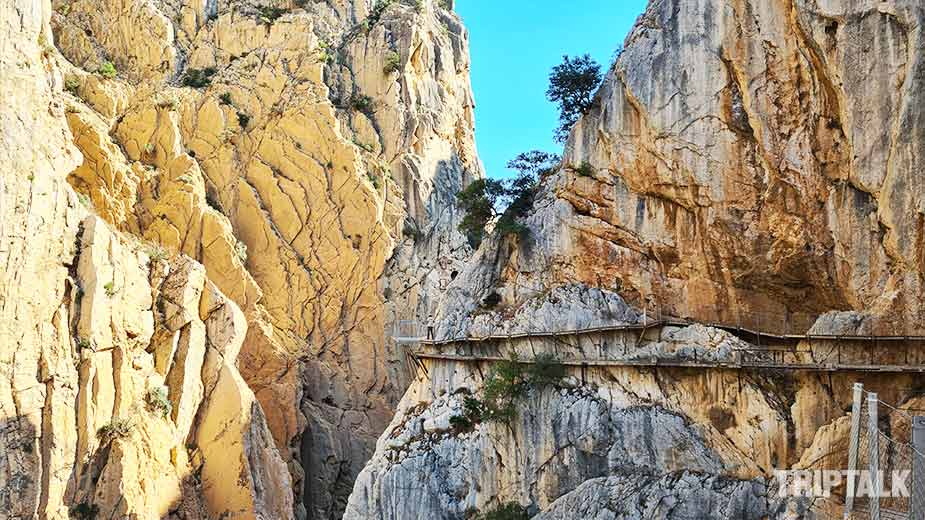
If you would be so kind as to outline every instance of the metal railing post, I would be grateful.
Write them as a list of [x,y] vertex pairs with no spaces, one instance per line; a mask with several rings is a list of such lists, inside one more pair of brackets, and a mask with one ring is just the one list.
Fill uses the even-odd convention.
[[844,520],[850,518],[857,488],[855,477],[857,468],[861,413],[863,402],[863,383],[854,383],[853,388],[853,396],[850,429],[848,459],[848,482],[846,488],[846,493],[844,515]]
[[912,443],[915,450],[912,455],[913,459],[912,466],[912,485],[910,491],[911,495],[910,500],[910,520],[925,520],[925,461],[922,454],[925,453],[925,416],[913,416],[913,422]]
[[880,498],[881,494],[879,472],[879,439],[878,416],[878,401],[876,393],[869,393],[867,402],[869,415],[868,419],[869,473],[870,484],[868,488],[869,492],[869,508],[871,520],[881,520],[880,511]]

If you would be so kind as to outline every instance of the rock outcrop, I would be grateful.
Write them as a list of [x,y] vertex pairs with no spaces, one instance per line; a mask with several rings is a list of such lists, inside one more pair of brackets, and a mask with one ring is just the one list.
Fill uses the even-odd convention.
[[[731,360],[744,341],[709,327],[663,328],[657,337],[640,333],[636,341],[611,343],[546,336],[524,337],[522,333],[635,323],[668,315],[773,332],[828,334],[920,334],[925,310],[925,187],[921,177],[925,127],[921,113],[925,10],[917,1],[712,1],[652,0],[631,32],[588,111],[571,130],[560,167],[542,179],[532,212],[521,220],[529,232],[487,239],[450,285],[439,306],[437,338],[498,334],[502,338],[472,345],[435,346],[435,357],[427,360],[354,488],[345,518],[459,518],[515,502],[542,518],[675,518],[691,513],[741,518],[803,518],[806,503],[773,500],[773,468],[845,467],[845,449],[852,382],[860,380],[890,403],[914,402],[911,376],[874,377],[856,373],[813,373],[581,366],[581,359],[608,349],[630,346],[646,358]],[[502,358],[514,351],[521,357],[553,353],[568,358],[567,377],[557,386],[533,390],[520,404],[511,426],[491,421],[466,424],[465,398],[482,392],[491,357]],[[477,349],[483,361],[459,361],[468,349]],[[810,356],[817,345],[803,341],[797,349]]]
[[737,481],[686,472],[661,476],[644,474],[637,471],[620,476],[589,480],[551,505],[548,511],[534,517],[538,520],[564,520],[576,518],[586,518],[592,520],[612,520],[618,518],[642,518],[664,520],[702,517],[707,511],[712,517],[748,520],[770,519],[793,520],[813,517],[807,514],[808,507],[796,500],[767,500],[775,493],[762,481]]
[[678,316],[804,333],[815,317],[830,310],[869,311],[881,333],[920,332],[925,310],[925,189],[921,173],[925,130],[921,112],[923,56],[921,26],[925,16],[921,2],[900,0],[877,2],[830,1],[696,2],[653,0],[625,41],[623,52],[611,67],[590,109],[573,128],[558,171],[544,180],[534,214],[525,220],[530,238],[490,243],[458,278],[461,295],[446,307],[464,305],[493,291],[501,296],[503,306],[513,306],[559,285],[578,283],[615,290],[636,306]]
[[3,276],[2,420],[5,445],[24,447],[4,455],[3,497],[23,496],[10,514],[25,517],[99,513],[144,517],[339,518],[350,489],[407,383],[401,353],[389,347],[383,332],[389,322],[425,314],[469,250],[456,228],[455,191],[482,171],[475,151],[466,34],[450,3],[346,1],[282,3],[56,0],[5,6],[2,13],[3,169],[0,187],[5,265]]
[[[847,463],[846,441],[853,382],[860,381],[887,402],[904,403],[915,395],[914,373],[887,377],[854,373],[768,372],[731,369],[640,368],[581,364],[579,360],[598,357],[593,346],[553,337],[501,340],[496,353],[491,345],[479,346],[479,354],[507,357],[515,350],[523,362],[553,352],[561,359],[572,361],[559,385],[533,389],[518,404],[516,417],[510,424],[486,420],[466,424],[465,400],[470,396],[481,396],[491,362],[424,359],[425,368],[405,395],[394,420],[379,441],[375,455],[358,478],[347,511],[346,519],[459,518],[513,502],[554,518],[565,513],[587,483],[622,490],[630,481],[643,499],[663,496],[672,501],[715,503],[717,508],[740,508],[749,497],[761,497],[761,503],[749,502],[743,518],[775,514],[794,510],[801,514],[808,509],[798,502],[777,502],[776,491],[767,491],[776,469],[844,468]],[[669,361],[680,352],[700,351],[700,359],[721,358],[730,349],[748,345],[724,332],[699,325],[681,329],[665,328],[658,338],[645,338],[634,348],[648,356]],[[716,488],[729,488],[721,494],[730,502],[717,503]],[[594,507],[610,510],[604,493]],[[626,348],[612,343],[606,347],[617,353]],[[440,355],[466,354],[443,348]]]

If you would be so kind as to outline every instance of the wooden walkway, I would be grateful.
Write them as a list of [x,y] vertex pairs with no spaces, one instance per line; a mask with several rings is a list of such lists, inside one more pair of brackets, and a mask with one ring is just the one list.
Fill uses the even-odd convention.
[[[691,355],[663,354],[659,356],[651,354],[634,355],[623,350],[623,356],[583,357],[558,357],[557,361],[568,366],[591,367],[589,366],[751,370],[781,370],[826,372],[925,373],[925,336],[898,336],[810,334],[778,334],[713,323],[702,323],[702,325],[724,330],[752,344],[758,343],[758,348],[734,350],[731,355],[718,358],[713,352],[708,356],[694,348]],[[424,359],[467,362],[494,362],[508,359],[491,352],[479,353],[479,344],[550,338],[567,345],[567,338],[613,333],[636,332],[640,341],[646,333],[669,326],[683,327],[696,324],[687,320],[663,319],[644,323],[628,324],[559,331],[540,331],[489,335],[478,337],[462,337],[433,340],[413,337],[397,338],[405,343],[417,343],[419,347],[408,351],[415,359]],[[832,345],[823,360],[815,359],[813,351],[797,350],[796,346],[804,340]],[[881,343],[889,347],[888,353],[895,357],[898,347],[903,348],[904,359],[880,363],[875,354]],[[863,344],[868,357],[864,362],[859,362],[857,348],[850,355],[842,349]],[[915,346],[918,362],[909,363],[909,352]],[[468,350],[467,354],[460,354],[458,350]],[[456,352],[443,352],[455,348]]]
[[[745,370],[787,370],[821,372],[869,372],[892,373],[925,373],[925,365],[897,365],[830,363],[789,363],[750,361],[725,361],[721,360],[699,361],[683,359],[654,358],[618,359],[584,359],[578,360],[560,359],[556,361],[567,366],[589,367],[594,366],[617,367],[636,367]],[[420,352],[412,352],[411,355],[419,359],[471,362],[489,362],[509,360],[501,356],[461,355]],[[530,359],[522,359],[522,363],[529,363]]]
[[648,330],[668,326],[686,327],[697,324],[727,331],[741,337],[765,338],[782,342],[789,341],[817,340],[824,341],[925,341],[925,336],[913,335],[845,335],[823,334],[777,334],[772,332],[751,330],[747,328],[731,326],[726,324],[697,322],[677,319],[652,320],[645,323],[627,324],[556,331],[530,331],[506,334],[491,334],[483,336],[469,336],[440,339],[436,340],[417,337],[399,338],[395,339],[418,342],[422,344],[437,345],[468,343],[521,338],[531,338],[577,336],[609,332]]

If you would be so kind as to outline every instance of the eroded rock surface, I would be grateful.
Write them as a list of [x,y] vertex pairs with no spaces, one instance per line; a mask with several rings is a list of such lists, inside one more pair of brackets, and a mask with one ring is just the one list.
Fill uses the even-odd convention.
[[590,480],[552,504],[549,509],[534,518],[541,520],[563,520],[577,518],[586,518],[592,520],[614,520],[618,518],[665,520],[703,517],[706,512],[713,518],[732,518],[745,520],[776,519],[798,520],[802,518],[815,518],[807,512],[807,506],[796,500],[767,500],[774,492],[762,481],[740,481],[687,472],[663,475],[649,475],[635,470],[624,475]]
[[[30,279],[45,308],[8,311],[17,319],[47,324],[56,315],[59,342],[48,342],[50,332],[6,330],[37,367],[48,359],[36,345],[81,342],[107,346],[81,368],[48,368],[40,381],[58,381],[62,403],[79,401],[99,413],[54,412],[34,381],[37,370],[10,351],[8,385],[29,395],[21,411],[10,396],[3,417],[22,418],[22,410],[79,425],[68,429],[81,458],[99,450],[88,438],[106,421],[113,402],[136,399],[142,390],[107,390],[92,399],[86,386],[117,389],[128,377],[101,367],[124,363],[113,344],[145,353],[144,377],[166,389],[174,432],[162,447],[152,434],[151,450],[166,449],[174,477],[186,484],[188,457],[183,447],[198,445],[194,475],[202,479],[203,507],[226,507],[230,516],[339,518],[353,482],[408,382],[401,351],[388,343],[384,332],[392,321],[426,315],[470,251],[457,229],[456,191],[483,173],[475,151],[466,31],[447,2],[232,2],[56,0],[7,6],[3,13],[4,133],[3,209],[6,242],[15,250],[33,241],[34,257],[24,255],[22,270],[9,261],[6,302],[19,307],[29,301],[14,280]],[[81,221],[87,223],[123,255],[144,254],[172,264],[156,281],[145,268],[121,271],[103,245],[81,257]],[[66,448],[61,462],[19,466],[36,482],[44,471],[67,483],[73,456]],[[46,484],[29,507],[62,507],[53,493],[72,499],[78,488]],[[135,497],[119,507],[158,512],[170,492],[163,497]],[[106,474],[106,487],[136,479],[125,471]],[[35,419],[29,434],[46,441],[48,426]],[[225,489],[231,469],[241,472],[237,483]],[[217,392],[228,394],[220,407],[208,399]],[[94,484],[82,488],[90,508]],[[277,486],[290,487],[290,498],[279,496]],[[76,288],[85,303],[73,310]]]
[[[724,518],[801,518],[805,505],[773,502],[765,485],[775,468],[846,467],[833,453],[844,453],[852,382],[860,380],[879,391],[884,402],[903,404],[917,394],[904,390],[908,376],[872,377],[838,372],[829,377],[785,372],[579,367],[581,357],[597,358],[603,348],[632,346],[636,354],[653,358],[731,359],[736,350],[755,347],[710,327],[665,328],[657,338],[639,336],[636,343],[516,336],[521,332],[639,323],[643,316],[687,318],[773,332],[855,335],[921,333],[925,287],[925,189],[921,175],[925,128],[921,111],[925,11],[919,1],[713,1],[653,0],[635,25],[588,111],[572,129],[559,169],[543,179],[532,213],[523,219],[530,233],[487,239],[460,272],[439,304],[439,337],[515,334],[512,339],[433,348],[445,355],[531,356],[541,353],[569,354],[568,379],[558,388],[535,391],[522,404],[511,428],[482,421],[470,431],[458,429],[464,395],[478,393],[490,363],[432,359],[408,393],[352,493],[347,518],[460,518],[514,501],[547,518],[669,518],[689,512]],[[818,344],[800,342],[801,355],[815,357]],[[670,463],[677,452],[686,471],[677,473]],[[655,510],[650,501],[679,505],[676,509]]]
[[883,334],[921,331],[925,298],[925,188],[921,177],[925,127],[921,107],[925,41],[920,30],[925,14],[920,1],[707,1],[653,0],[625,41],[623,53],[607,73],[590,111],[573,127],[559,171],[545,180],[534,213],[524,222],[531,230],[529,239],[487,243],[449,290],[464,301],[480,301],[492,291],[500,295],[504,306],[514,306],[558,286],[577,283],[614,290],[638,308],[658,308],[666,314],[805,333],[816,316],[832,310],[869,312]]
[[[551,337],[515,338],[481,346],[477,354],[506,358],[515,350],[523,362],[550,353],[568,361],[565,378],[555,385],[533,389],[520,401],[511,425],[492,421],[460,422],[467,396],[480,397],[491,363],[424,358],[425,368],[407,392],[391,425],[379,440],[375,455],[357,479],[345,519],[458,518],[513,502],[555,518],[566,516],[577,500],[585,503],[592,518],[606,518],[619,511],[631,518],[654,514],[649,500],[685,505],[676,514],[698,511],[712,518],[802,518],[809,506],[798,501],[778,501],[772,481],[777,469],[836,469],[846,467],[849,418],[853,383],[861,382],[885,401],[911,407],[917,404],[914,373],[885,376],[870,374],[657,367],[581,366],[581,361],[600,357],[593,337],[584,343]],[[726,332],[698,325],[680,329],[667,327],[656,337],[629,337],[631,353],[666,361],[698,352],[699,359],[731,359],[730,351],[751,346]],[[901,411],[890,413],[890,421],[896,423],[897,440],[908,434],[908,416]],[[842,515],[829,503],[815,505],[807,519],[819,514]],[[615,497],[638,496],[640,500],[621,502],[626,509],[615,509],[608,498],[611,488]],[[469,355],[450,346],[440,347],[439,355]],[[624,347],[612,342],[607,346],[617,358]],[[595,500],[579,498],[601,491]]]

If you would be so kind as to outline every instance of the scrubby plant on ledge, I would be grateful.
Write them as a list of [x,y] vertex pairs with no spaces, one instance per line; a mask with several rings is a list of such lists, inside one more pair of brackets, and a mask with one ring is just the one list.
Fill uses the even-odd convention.
[[514,502],[510,502],[498,506],[498,507],[485,513],[479,514],[473,518],[475,520],[527,520],[529,517],[527,510],[519,504]]
[[102,76],[107,79],[112,79],[116,77],[117,71],[113,63],[109,61],[106,61],[101,64],[97,72]]
[[82,502],[70,508],[69,512],[72,517],[78,520],[92,520],[96,519],[99,513],[99,508],[97,505],[86,502]]
[[353,93],[348,101],[349,108],[367,115],[372,115],[374,108],[374,100],[369,96],[358,93]]
[[286,9],[272,6],[257,6],[258,14],[258,18],[266,24],[271,26],[275,21],[286,13]]
[[594,169],[591,164],[587,162],[583,162],[578,166],[572,166],[571,168],[578,176],[585,177],[594,177]]
[[239,111],[237,115],[238,122],[241,129],[246,129],[250,120],[250,116],[246,113]]
[[401,59],[399,53],[394,51],[390,51],[386,56],[383,72],[388,75],[401,69]]
[[551,354],[539,354],[532,361],[522,362],[515,352],[508,360],[496,362],[491,368],[483,381],[481,399],[468,395],[463,399],[463,414],[450,418],[450,424],[458,431],[467,431],[480,421],[491,421],[509,425],[516,416],[518,402],[526,396],[530,390],[537,390],[558,384],[565,375],[565,367]]
[[202,88],[211,84],[211,78],[216,74],[217,70],[213,67],[208,67],[201,69],[195,69],[191,68],[187,70],[183,78],[182,83],[185,86],[196,88]]
[[131,433],[133,426],[130,420],[125,418],[117,418],[100,428],[97,432],[97,436],[104,445],[116,439],[120,439],[128,437]]
[[151,263],[158,263],[165,260],[169,258],[169,254],[167,250],[162,245],[158,244],[149,244],[145,249]]
[[75,77],[68,77],[65,81],[65,90],[70,93],[76,96],[78,92],[80,85],[80,81]]
[[394,3],[394,0],[378,0],[371,11],[366,21],[367,23],[367,27],[370,28],[379,22],[383,13],[390,5]]
[[423,238],[423,234],[421,231],[413,221],[407,220],[404,225],[402,232],[404,236],[410,238],[415,242],[419,241]]
[[172,411],[172,404],[168,397],[168,392],[167,388],[163,386],[149,388],[145,396],[145,404],[149,411],[163,417],[168,417]]

